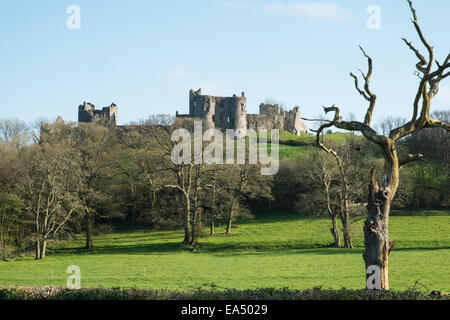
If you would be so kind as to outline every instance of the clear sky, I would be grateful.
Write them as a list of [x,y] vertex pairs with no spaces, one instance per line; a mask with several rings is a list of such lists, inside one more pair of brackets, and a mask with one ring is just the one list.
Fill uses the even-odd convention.
[[[339,104],[344,115],[354,113],[361,120],[368,105],[355,91],[348,72],[366,68],[366,62],[357,45],[361,45],[374,60],[373,91],[380,95],[374,118],[392,115],[410,117],[413,98],[419,79],[414,75],[416,58],[400,39],[405,36],[424,52],[410,20],[411,15],[406,0],[319,0],[315,1],[237,0],[173,0],[155,1],[145,0],[0,0],[0,118],[19,118],[28,122],[44,117],[54,120],[59,114],[66,120],[77,121],[77,107],[85,100],[101,108],[116,102],[119,108],[119,123],[142,119],[152,114],[188,113],[188,90],[202,88],[204,94],[228,96],[246,91],[249,113],[257,113],[259,104],[270,97],[291,107],[301,105],[302,116],[311,117],[321,115],[321,105]],[[450,0],[414,0],[415,6],[424,32],[441,62],[450,51]],[[450,81],[442,82],[440,93],[433,102],[432,109],[450,109]],[[70,15],[66,11],[71,4],[80,7],[80,29],[68,29],[66,22]],[[366,23],[370,15],[366,9],[371,5],[380,6],[380,29],[369,29]]]

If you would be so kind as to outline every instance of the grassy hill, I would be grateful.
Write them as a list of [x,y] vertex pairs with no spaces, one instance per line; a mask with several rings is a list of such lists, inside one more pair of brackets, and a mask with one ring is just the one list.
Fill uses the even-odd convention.
[[[213,237],[206,236],[201,239],[201,247],[198,253],[191,252],[180,243],[183,236],[182,230],[152,231],[129,229],[117,230],[113,233],[95,237],[96,250],[90,252],[80,249],[84,244],[83,234],[73,241],[51,244],[47,259],[36,262],[31,256],[0,263],[0,286],[35,286],[40,285],[65,286],[67,277],[66,268],[70,265],[78,265],[81,269],[81,287],[102,287],[145,288],[183,290],[198,287],[204,284],[214,284],[222,288],[251,289],[264,287],[302,289],[315,287],[360,289],[365,285],[362,255],[363,247],[362,220],[352,225],[355,249],[338,249],[325,247],[331,242],[330,223],[327,219],[307,218],[284,214],[262,214],[251,220],[239,222],[232,236],[223,236],[224,226],[216,229],[219,234]],[[402,290],[410,288],[419,280],[419,286],[429,291],[434,290],[450,291],[450,212],[424,213],[420,216],[410,216],[404,212],[398,212],[391,217],[390,224],[391,236],[397,244],[391,255],[390,268],[390,283],[393,290]]]
[[[280,132],[280,145],[279,147],[280,159],[293,158],[301,158],[307,156],[312,149],[316,147],[316,136],[303,134],[301,136],[297,136],[287,131]],[[337,132],[329,134],[325,134],[323,139],[326,144],[338,144],[345,143],[347,139],[351,137],[355,137],[359,140],[364,140],[365,138],[361,136],[353,135],[352,133],[340,132]]]

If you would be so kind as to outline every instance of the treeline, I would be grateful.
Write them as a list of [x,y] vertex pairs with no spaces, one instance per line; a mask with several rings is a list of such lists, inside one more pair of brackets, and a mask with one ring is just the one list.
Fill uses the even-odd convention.
[[[197,250],[200,237],[207,232],[211,237],[217,232],[232,234],[233,222],[240,217],[252,218],[252,212],[266,210],[330,217],[331,246],[353,248],[350,224],[365,215],[366,191],[371,167],[383,166],[382,160],[375,157],[374,147],[361,137],[352,134],[343,142],[335,143],[326,135],[322,137],[339,155],[339,160],[315,147],[303,158],[281,160],[278,175],[264,177],[260,172],[261,165],[174,164],[170,156],[177,142],[171,141],[171,133],[178,128],[193,130],[188,119],[176,121],[166,116],[154,116],[137,126],[110,129],[103,126],[66,124],[60,121],[52,125],[43,123],[31,128],[19,120],[0,120],[0,247],[4,253],[8,247],[33,248],[37,260],[45,258],[48,241],[62,239],[84,232],[86,240],[85,248],[95,249],[95,232],[100,229],[108,230],[107,226],[135,225],[153,230],[164,227],[184,227],[184,241],[193,250]],[[406,154],[422,151],[424,160],[401,169],[401,184],[394,204],[395,208],[422,209],[450,208],[450,163],[450,142],[448,132],[440,129],[425,129],[403,141],[400,152]],[[449,111],[435,113],[434,117],[449,122]],[[390,119],[381,128],[388,128]]]
[[78,127],[60,122],[51,125],[43,124],[35,142],[31,144],[26,143],[27,129],[20,121],[3,121],[1,126],[7,129],[1,144],[0,173],[0,248],[9,245],[23,246],[32,243],[35,248],[36,259],[45,258],[48,241],[83,232],[86,237],[86,249],[95,249],[94,226],[104,223],[119,225],[137,225],[153,229],[163,226],[183,226],[185,230],[184,242],[196,250],[205,225],[209,226],[211,236],[216,232],[215,225],[219,222],[226,225],[225,234],[231,234],[234,220],[239,217],[250,217],[249,200],[259,202],[263,199],[271,199],[271,177],[259,175],[260,165],[255,165],[179,164],[175,164],[170,157],[177,141],[171,141],[171,133],[178,128],[186,127],[187,120],[174,122],[167,116],[154,116],[140,126],[112,130],[105,127],[86,124]]
[[[274,177],[273,195],[275,199],[275,208],[279,210],[315,215],[340,210],[341,195],[347,185],[350,195],[351,202],[356,205],[354,211],[365,213],[363,204],[366,202],[367,186],[369,182],[369,174],[371,167],[380,167],[384,165],[382,159],[377,157],[377,147],[362,137],[349,134],[345,143],[334,141],[326,135],[321,138],[325,140],[326,145],[337,151],[343,162],[343,171],[339,168],[334,157],[320,150],[315,150],[303,159],[286,159],[281,161],[279,174]],[[427,128],[411,135],[401,141],[398,154],[423,154],[422,161],[415,162],[401,169],[401,182],[393,203],[394,209],[422,210],[443,209],[450,207],[450,133],[443,129],[437,128]],[[405,123],[406,119],[389,117],[382,120],[378,127],[381,133],[386,134],[393,128]],[[450,111],[435,111],[431,116],[445,122],[450,122]]]

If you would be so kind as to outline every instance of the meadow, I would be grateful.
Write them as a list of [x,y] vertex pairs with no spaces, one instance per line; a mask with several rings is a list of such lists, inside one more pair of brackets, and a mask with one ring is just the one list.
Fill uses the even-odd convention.
[[[260,213],[253,220],[238,221],[231,237],[224,235],[225,226],[216,227],[216,236],[203,235],[199,252],[191,252],[182,243],[183,230],[167,230],[151,231],[133,228],[122,228],[108,234],[100,234],[95,237],[95,251],[81,249],[84,245],[84,235],[79,235],[73,240],[50,244],[47,258],[36,262],[31,255],[0,262],[0,286],[65,286],[68,275],[65,271],[70,264],[81,267],[81,286],[89,288],[101,286],[107,288],[119,287],[124,288],[186,290],[203,286],[240,289],[277,288],[305,289],[316,287],[339,289],[344,287],[348,289],[362,289],[365,285],[364,273],[362,220],[356,221],[352,226],[355,249],[339,249],[326,247],[332,240],[329,220],[325,218],[311,218],[279,213]],[[435,211],[412,215],[408,212],[394,212],[390,220],[390,233],[396,244],[390,259],[390,287],[395,290],[415,289],[450,291],[450,211]]]

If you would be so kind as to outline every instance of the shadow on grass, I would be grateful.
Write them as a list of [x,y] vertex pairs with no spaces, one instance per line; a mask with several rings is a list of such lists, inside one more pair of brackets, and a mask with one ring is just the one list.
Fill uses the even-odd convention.
[[103,246],[101,245],[95,246],[94,250],[89,250],[85,248],[64,248],[50,249],[49,247],[49,252],[57,255],[60,254],[68,255],[72,254],[81,255],[97,255],[112,254],[116,255],[121,254],[129,255],[138,254],[150,254],[155,253],[162,254],[167,253],[182,252],[186,252],[189,247],[185,244],[173,242],[168,242],[164,243],[137,244],[123,245],[107,245]]
[[[328,255],[339,254],[362,254],[364,249],[360,247],[352,249],[327,247],[321,244],[315,244],[308,242],[294,242],[272,242],[269,244],[261,242],[255,242],[249,243],[245,242],[233,243],[208,243],[200,244],[198,253],[203,254],[211,253],[217,256],[244,255],[249,254],[256,255],[303,254],[301,253]],[[108,255],[106,254],[117,255],[167,254],[180,253],[189,253],[192,246],[176,242],[159,242],[157,243],[122,245],[116,245],[98,246],[93,250],[88,250],[84,248],[64,248],[50,249],[49,253],[57,255]],[[447,245],[437,247],[404,247],[396,248],[393,250],[397,252],[404,251],[429,251],[450,249]]]
[[440,216],[450,216],[450,211],[448,210],[392,210],[389,216]]
[[404,247],[394,248],[392,252],[401,251],[424,251],[443,250],[449,250],[450,248],[449,246],[440,246],[436,247]]
[[245,224],[278,223],[288,222],[295,221],[304,221],[311,222],[316,221],[323,220],[323,217],[303,216],[290,213],[276,212],[271,212],[269,213],[260,213],[256,214],[254,219],[238,220],[233,224],[240,226],[240,224],[245,225]]

